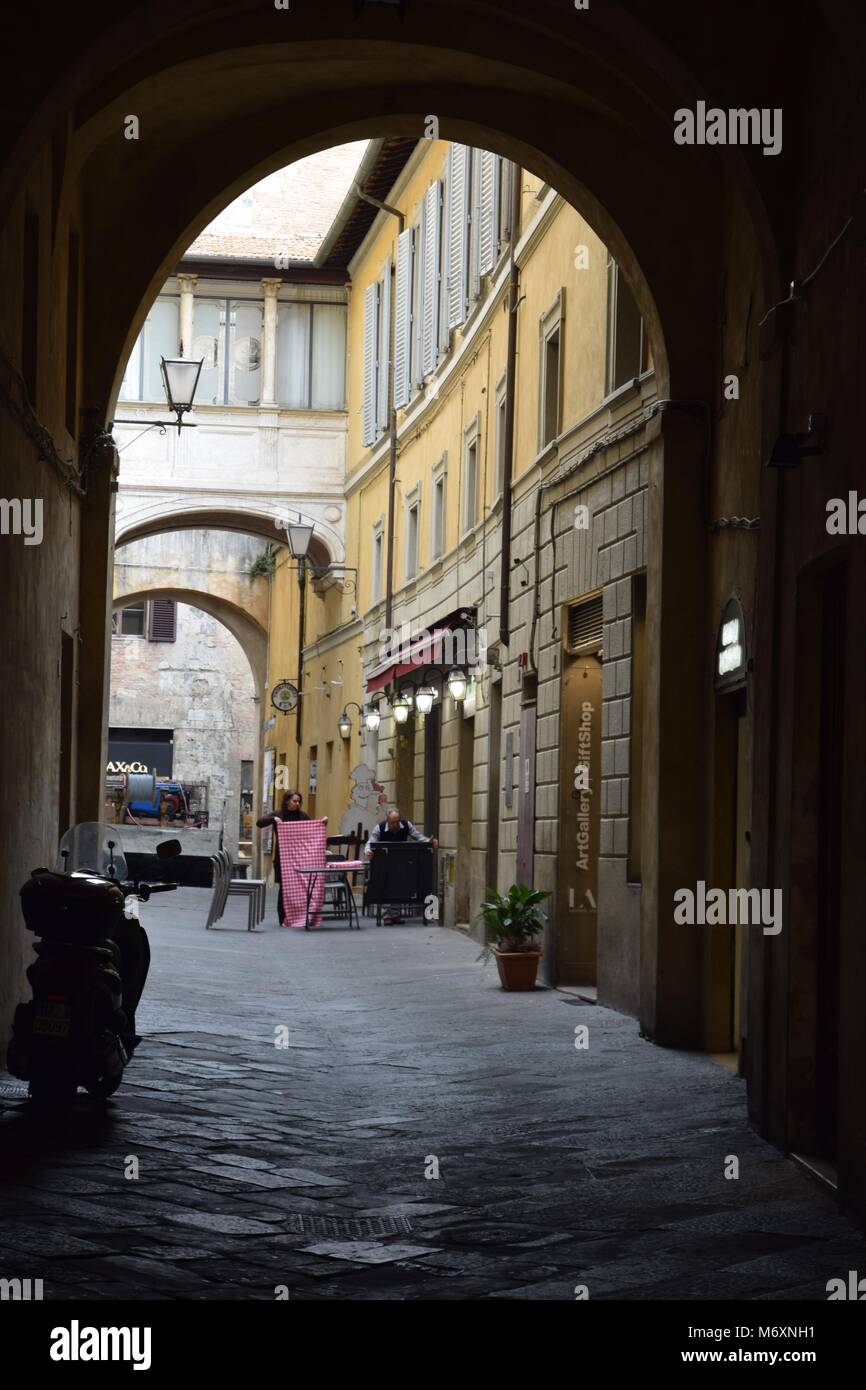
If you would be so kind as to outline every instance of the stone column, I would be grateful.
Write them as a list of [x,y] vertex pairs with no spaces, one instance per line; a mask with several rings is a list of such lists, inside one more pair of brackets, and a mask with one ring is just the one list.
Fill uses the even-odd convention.
[[272,406],[276,404],[275,389],[276,344],[277,330],[277,295],[282,282],[282,278],[263,278],[264,302],[262,350],[262,387],[261,402],[262,406]]
[[186,357],[192,356],[193,330],[194,288],[198,278],[195,274],[181,273],[177,276],[180,288],[180,303],[179,332],[181,347],[181,356]]

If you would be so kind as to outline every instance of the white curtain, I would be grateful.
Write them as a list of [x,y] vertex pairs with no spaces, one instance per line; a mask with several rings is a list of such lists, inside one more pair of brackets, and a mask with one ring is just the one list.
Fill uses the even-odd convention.
[[279,404],[289,408],[300,409],[307,408],[309,395],[309,338],[310,310],[308,305],[297,303],[278,304],[276,359],[276,393]]
[[195,398],[198,404],[222,404],[224,400],[224,358],[222,348],[224,305],[218,301],[212,301],[194,298],[194,321],[191,357],[204,361]]
[[179,350],[179,299],[161,298],[156,301],[146,321],[143,334],[144,368],[144,380],[143,401],[165,404],[165,391],[160,368],[161,357],[176,358]]
[[140,375],[142,352],[142,334],[139,334],[134,345],[127,363],[119,394],[119,399],[127,401],[136,401],[140,399],[141,393]]
[[339,410],[345,407],[346,310],[342,305],[316,305],[313,312],[313,337],[312,408],[324,410]]
[[260,303],[236,301],[230,304],[232,339],[231,370],[231,400],[234,405],[255,405],[259,403],[261,392],[261,348],[263,307]]

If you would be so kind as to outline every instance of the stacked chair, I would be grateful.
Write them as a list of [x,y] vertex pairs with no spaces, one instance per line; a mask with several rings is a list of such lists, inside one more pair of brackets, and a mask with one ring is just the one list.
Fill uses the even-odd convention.
[[255,931],[257,923],[264,918],[266,910],[266,883],[264,879],[232,879],[232,863],[228,852],[223,849],[211,857],[213,868],[213,894],[205,928],[210,929],[223,916],[228,896],[245,896],[248,901],[248,914],[247,931]]

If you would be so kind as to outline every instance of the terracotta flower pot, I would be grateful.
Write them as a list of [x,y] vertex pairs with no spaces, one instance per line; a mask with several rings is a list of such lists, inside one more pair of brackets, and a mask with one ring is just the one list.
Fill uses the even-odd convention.
[[494,952],[502,988],[508,991],[529,991],[535,988],[538,966],[542,953],[538,949],[514,951],[504,951],[497,947]]

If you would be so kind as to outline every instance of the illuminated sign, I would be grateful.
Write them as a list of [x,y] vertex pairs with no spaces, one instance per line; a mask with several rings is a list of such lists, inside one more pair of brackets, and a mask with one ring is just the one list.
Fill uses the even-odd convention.
[[736,598],[732,598],[727,605],[720,627],[716,650],[716,659],[715,682],[717,688],[729,688],[743,684],[745,680],[746,666],[744,624],[741,606]]

